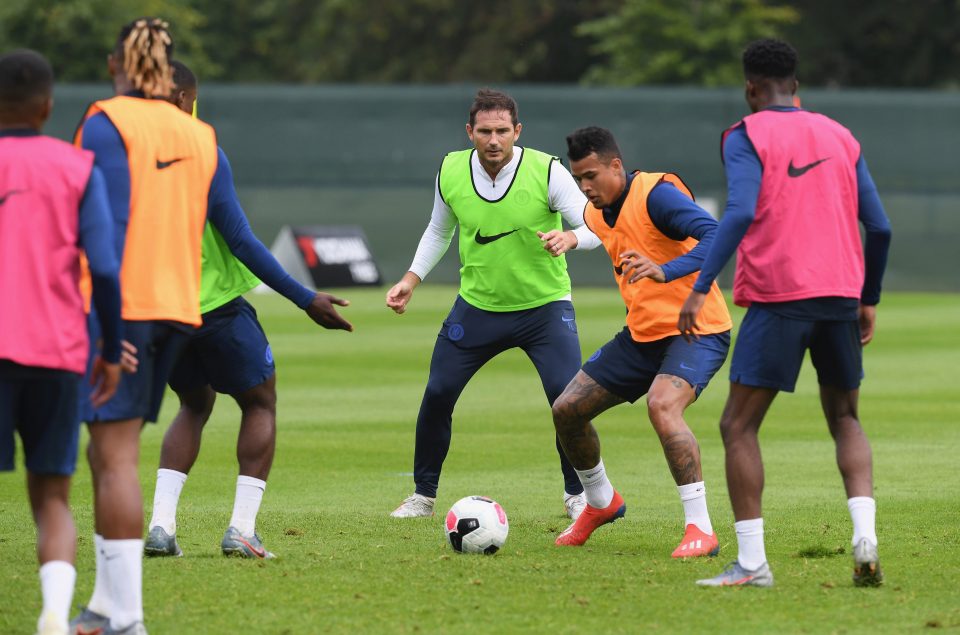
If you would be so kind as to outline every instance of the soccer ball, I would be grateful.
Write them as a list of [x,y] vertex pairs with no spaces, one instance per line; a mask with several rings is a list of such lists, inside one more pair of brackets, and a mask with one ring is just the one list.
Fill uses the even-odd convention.
[[480,553],[490,555],[496,553],[504,543],[507,537],[509,528],[507,517],[501,505],[489,498],[481,496],[468,496],[457,501],[448,512],[445,521],[445,530],[448,541],[454,551],[461,553]]

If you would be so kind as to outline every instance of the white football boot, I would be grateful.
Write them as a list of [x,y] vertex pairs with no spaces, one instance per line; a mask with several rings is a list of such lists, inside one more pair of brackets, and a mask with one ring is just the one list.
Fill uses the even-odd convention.
[[587,505],[584,492],[579,494],[565,494],[564,499],[564,505],[566,514],[571,520],[576,521]]
[[414,493],[403,501],[389,516],[399,518],[430,517],[434,515],[434,509],[435,499]]

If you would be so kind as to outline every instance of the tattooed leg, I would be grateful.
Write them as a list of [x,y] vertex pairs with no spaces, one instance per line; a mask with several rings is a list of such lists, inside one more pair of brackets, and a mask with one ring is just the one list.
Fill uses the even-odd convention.
[[672,375],[662,374],[656,376],[647,397],[649,418],[660,439],[667,462],[677,486],[701,481],[702,477],[699,446],[695,437],[683,418],[684,409],[697,397],[694,388],[681,378]]
[[594,468],[600,461],[600,445],[599,438],[591,420],[608,409],[626,401],[606,390],[581,370],[570,382],[562,393],[553,404],[553,417],[558,437],[570,461],[577,470],[584,470]]

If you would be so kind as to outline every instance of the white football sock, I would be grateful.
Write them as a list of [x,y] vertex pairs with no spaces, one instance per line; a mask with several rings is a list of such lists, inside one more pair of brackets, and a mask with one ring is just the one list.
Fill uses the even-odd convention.
[[683,506],[685,517],[685,525],[694,524],[703,532],[708,535],[714,534],[707,507],[704,481],[676,486]]
[[44,625],[50,625],[50,621],[66,630],[73,596],[76,577],[76,570],[71,563],[63,561],[50,561],[43,564],[39,569],[39,573],[43,602],[41,616],[38,622],[38,631],[42,633]]
[[610,505],[612,501],[614,492],[612,485],[607,477],[602,459],[601,459],[597,466],[591,469],[585,470],[575,470],[577,473],[584,488],[584,492],[587,504],[594,508],[600,509],[604,509]]
[[176,513],[180,494],[187,478],[187,474],[173,470],[161,468],[157,470],[157,479],[153,505],[152,518],[147,528],[151,529],[156,526],[162,527],[168,534],[173,535],[176,530]]
[[103,537],[98,534],[94,534],[94,544],[96,559],[95,586],[91,597],[87,605],[87,609],[104,616],[109,616],[111,613],[111,603],[107,569],[105,565],[103,553]]
[[113,540],[103,539],[104,562],[107,572],[111,601],[110,626],[115,630],[122,630],[135,622],[143,620],[142,593],[142,575],[143,539],[119,539]]
[[249,537],[253,535],[255,530],[256,519],[267,482],[249,476],[239,475],[237,479],[235,502],[231,519],[229,525],[236,528],[243,535]]
[[875,500],[871,497],[853,497],[848,500],[848,507],[853,523],[853,537],[852,542],[855,546],[862,538],[866,538],[874,545],[878,544],[875,525],[876,505]]
[[763,518],[757,518],[734,523],[738,542],[738,563],[746,570],[753,571],[762,566],[766,561],[763,530]]

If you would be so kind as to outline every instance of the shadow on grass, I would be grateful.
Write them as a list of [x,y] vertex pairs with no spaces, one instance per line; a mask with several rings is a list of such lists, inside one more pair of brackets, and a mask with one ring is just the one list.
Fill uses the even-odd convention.
[[796,553],[795,557],[807,559],[829,558],[839,556],[846,553],[846,548],[842,546],[838,547],[828,547],[821,545],[805,547]]

